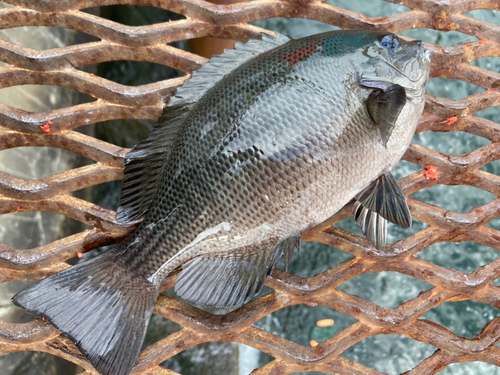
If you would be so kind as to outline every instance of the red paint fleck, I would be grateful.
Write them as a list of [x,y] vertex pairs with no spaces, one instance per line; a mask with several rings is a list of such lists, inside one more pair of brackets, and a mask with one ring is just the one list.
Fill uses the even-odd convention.
[[429,164],[425,166],[424,174],[427,180],[428,179],[433,179],[437,180],[438,179],[437,174],[437,167]]
[[45,319],[46,318],[42,317],[42,320],[45,321]]
[[440,297],[437,297],[436,300],[436,302],[440,302]]
[[442,122],[440,123],[448,124],[452,124],[457,122],[458,120],[458,118],[455,114],[454,116],[450,116],[449,118]]
[[14,212],[17,213],[21,211],[22,211],[24,210],[20,207],[22,206],[18,206],[16,211]]
[[289,54],[282,57],[282,59],[287,61],[288,62],[290,66],[293,66],[300,62],[302,59],[311,55],[317,51],[318,45],[321,43],[317,40],[316,44],[312,44],[308,46],[299,49]]
[[484,41],[482,40],[480,40],[479,43],[480,46],[483,46],[484,45]]
[[41,126],[41,128],[44,133],[51,133],[50,125],[54,124],[53,123],[53,122],[49,120],[45,125]]
[[78,251],[77,256],[78,258],[82,258],[83,257],[83,253],[79,252]]
[[96,76],[92,73],[88,74],[92,77],[94,77]]

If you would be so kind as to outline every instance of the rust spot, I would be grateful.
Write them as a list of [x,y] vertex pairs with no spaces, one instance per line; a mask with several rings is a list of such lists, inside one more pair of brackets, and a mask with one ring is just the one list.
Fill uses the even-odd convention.
[[437,174],[437,167],[429,164],[424,167],[425,168],[424,173],[426,179],[433,179],[437,180],[438,179]]
[[495,89],[499,87],[500,85],[500,80],[497,80],[490,86]]
[[50,134],[51,132],[50,125],[54,124],[53,123],[52,121],[48,121],[48,122],[44,124],[46,125],[41,126],[41,130],[45,133],[49,133]]
[[443,121],[440,123],[451,124],[456,123],[458,121],[458,117],[456,115],[452,115],[454,116],[451,116],[444,121]]

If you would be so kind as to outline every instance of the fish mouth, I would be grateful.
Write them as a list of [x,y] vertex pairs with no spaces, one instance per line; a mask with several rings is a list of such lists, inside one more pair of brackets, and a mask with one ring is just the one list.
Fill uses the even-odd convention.
[[[384,60],[381,60],[384,64],[394,70],[403,77],[409,81],[410,87],[405,88],[418,94],[421,90],[421,86],[425,87],[425,83],[422,85],[420,84],[422,80],[428,73],[431,61],[431,55],[432,55],[430,50],[425,50],[421,41],[417,41],[419,48],[416,56],[407,61],[403,66],[399,68],[393,64],[390,63]],[[410,76],[404,72],[404,68],[406,65],[414,62],[418,62],[419,66],[417,73]]]

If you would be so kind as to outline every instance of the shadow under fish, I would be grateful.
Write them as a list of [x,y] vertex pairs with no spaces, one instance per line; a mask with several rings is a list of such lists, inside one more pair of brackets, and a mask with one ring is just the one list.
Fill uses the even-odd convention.
[[220,307],[234,307],[244,304],[260,291],[266,278],[283,259],[287,268],[295,247],[300,246],[300,234],[330,217],[355,197],[353,216],[375,248],[383,249],[386,242],[388,220],[404,227],[411,226],[411,218],[404,194],[390,172],[408,147],[424,106],[424,92],[430,69],[430,53],[424,50],[420,41],[406,42],[391,33],[359,31],[334,31],[294,40],[280,34],[236,44],[235,48],[213,58],[193,75],[169,101],[153,132],[127,155],[120,207],[116,219],[123,224],[145,216],[137,230],[125,241],[103,254],[39,281],[14,296],[13,302],[30,312],[46,319],[72,339],[97,370],[104,375],[128,375],[136,361],[162,282],[176,267],[183,266],[174,286],[178,295],[197,304]]

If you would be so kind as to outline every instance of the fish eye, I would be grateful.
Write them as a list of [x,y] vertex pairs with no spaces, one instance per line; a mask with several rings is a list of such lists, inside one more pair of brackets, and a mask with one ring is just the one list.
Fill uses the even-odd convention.
[[383,47],[390,50],[396,50],[400,48],[401,46],[401,42],[400,44],[399,38],[394,35],[387,35],[383,37],[383,38],[380,42]]

